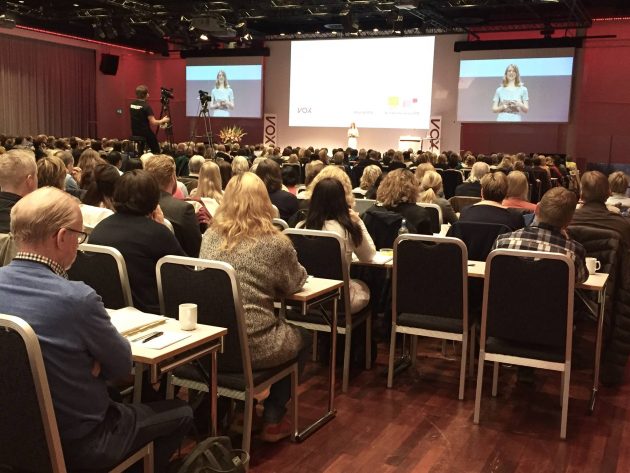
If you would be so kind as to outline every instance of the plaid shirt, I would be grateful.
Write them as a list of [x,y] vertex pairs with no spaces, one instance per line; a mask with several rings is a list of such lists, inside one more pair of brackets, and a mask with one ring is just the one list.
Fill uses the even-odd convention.
[[44,256],[33,253],[25,252],[18,252],[14,258],[16,260],[25,260],[37,262],[43,264],[47,266],[56,274],[66,279],[68,279],[67,273],[61,265],[54,261]]
[[495,243],[494,249],[511,249],[537,251],[559,253],[568,255],[575,262],[575,275],[576,283],[585,282],[589,275],[585,262],[586,252],[583,246],[579,243],[573,240],[567,238],[555,227],[539,222],[537,226],[529,226],[511,233],[499,235]]

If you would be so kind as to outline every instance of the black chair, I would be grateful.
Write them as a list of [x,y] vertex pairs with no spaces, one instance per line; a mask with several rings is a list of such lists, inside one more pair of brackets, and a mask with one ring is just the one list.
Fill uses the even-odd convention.
[[[486,360],[494,362],[492,395],[496,397],[500,362],[562,372],[561,402],[562,406],[560,438],[566,438],[566,430],[569,394],[573,324],[573,308],[575,277],[574,262],[565,254],[516,250],[493,250],[486,262],[477,383],[474,416],[474,423],[479,424],[484,364]],[[535,297],[528,291],[514,289],[528,287],[544,279],[546,286],[545,291],[537,293]]]
[[395,240],[399,232],[403,218],[401,214],[388,210],[383,207],[372,207],[361,216],[368,232],[372,238],[375,245],[378,250],[382,248],[392,248]]
[[106,308],[111,309],[119,309],[125,307],[133,307],[133,301],[125,261],[121,253],[113,247],[89,244],[84,243],[79,246],[76,259],[68,273],[69,280],[82,281],[94,289],[101,298]]
[[480,201],[481,201],[481,197],[457,196],[453,196],[448,199],[455,213],[459,213],[465,208],[470,206]]
[[455,190],[458,185],[462,184],[464,179],[462,174],[459,170],[455,169],[447,169],[442,172],[443,187],[445,199],[449,199],[455,195]]
[[[351,313],[348,267],[345,256],[343,240],[336,234],[331,232],[312,230],[288,229],[283,232],[290,238],[297,252],[298,260],[306,269],[308,274],[316,277],[343,281],[342,300],[339,308],[337,330],[339,334],[345,335],[345,340],[342,383],[342,392],[346,392],[348,387],[351,349],[351,339],[353,330],[361,324],[365,324],[365,357],[366,369],[371,369],[371,323],[372,317],[370,305],[354,314]],[[330,332],[330,326],[322,318],[323,314],[326,320],[332,320],[327,314],[327,308],[321,308],[324,314],[314,310],[303,316],[299,311],[291,310],[287,311],[287,321],[296,325],[315,331]]]
[[469,259],[477,261],[485,261],[492,248],[497,237],[502,234],[512,232],[511,228],[505,225],[499,224],[480,222],[470,222],[456,221],[449,229],[447,236],[461,239],[466,244]]
[[[161,312],[165,315],[177,318],[181,303],[195,303],[198,307],[198,323],[228,328],[222,353],[218,355],[217,389],[218,395],[245,402],[242,449],[249,453],[250,447],[255,395],[264,391],[275,382],[291,375],[292,394],[290,411],[293,423],[293,430],[291,438],[295,439],[298,421],[298,405],[297,398],[298,368],[296,360],[274,368],[257,371],[252,370],[245,315],[240,296],[240,289],[234,269],[228,264],[222,262],[175,256],[166,256],[157,261],[156,270]],[[186,387],[197,391],[208,392],[211,374],[207,371],[208,360],[177,368],[169,379],[171,384]]]
[[[462,241],[454,238],[435,237],[405,234],[397,238],[394,245],[392,319],[392,326],[388,370],[387,388],[392,388],[394,369],[394,358],[397,333],[413,335],[412,352],[412,359],[415,363],[417,336],[422,336],[462,342],[462,350],[459,386],[459,400],[464,398],[466,360],[470,333],[470,370],[472,375],[474,356],[474,324],[469,324],[467,282],[468,275],[467,266],[468,259],[466,247]],[[422,290],[418,290],[418,268],[431,268],[431,274],[422,280]]]
[[[3,406],[0,415],[0,465],[9,467],[9,471],[23,471],[65,473],[66,467],[41,350],[37,336],[29,325],[21,318],[0,314],[0,394],[0,405]],[[144,473],[153,473],[153,443],[149,443],[128,457],[110,472],[115,473],[122,472],[140,460],[144,462]]]
[[442,210],[440,206],[436,204],[431,203],[427,203],[417,202],[417,205],[422,207],[426,209],[431,221],[431,232],[435,234],[436,233],[440,233],[443,221]]

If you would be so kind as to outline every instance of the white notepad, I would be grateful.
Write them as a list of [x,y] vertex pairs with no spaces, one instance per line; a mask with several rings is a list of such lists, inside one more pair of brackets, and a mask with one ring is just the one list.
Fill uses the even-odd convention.
[[119,333],[126,336],[142,330],[165,323],[167,319],[166,317],[154,314],[142,312],[132,307],[127,307],[115,310],[113,309],[107,309],[107,311],[110,316],[112,323]]
[[187,333],[175,332],[164,332],[163,334],[145,343],[141,341],[135,343],[138,345],[140,345],[144,348],[155,349],[162,349],[168,346],[187,338],[191,336],[191,335]]

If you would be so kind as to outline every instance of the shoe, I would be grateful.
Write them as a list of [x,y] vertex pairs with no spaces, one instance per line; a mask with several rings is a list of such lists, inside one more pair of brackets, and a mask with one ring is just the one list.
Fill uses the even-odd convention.
[[292,434],[292,425],[287,415],[280,422],[276,423],[265,423],[260,437],[264,442],[274,443],[288,437]]
[[[235,433],[242,435],[244,430],[244,412],[236,412],[232,421],[230,425],[229,430]],[[261,431],[263,427],[263,420],[261,415],[254,409],[252,421],[252,433],[256,433]]]

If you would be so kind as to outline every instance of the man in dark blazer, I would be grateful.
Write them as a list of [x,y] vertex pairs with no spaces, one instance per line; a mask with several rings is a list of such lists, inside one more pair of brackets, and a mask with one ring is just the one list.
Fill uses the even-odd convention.
[[144,168],[155,177],[160,187],[161,195],[159,204],[166,219],[170,221],[174,229],[175,235],[186,254],[192,257],[198,257],[201,243],[201,234],[199,225],[194,208],[190,203],[174,198],[172,194],[175,190],[177,185],[175,161],[170,156],[162,155],[155,155],[149,159]]

